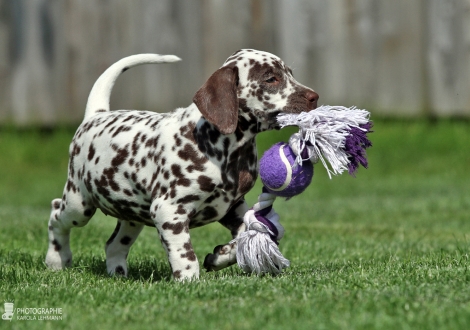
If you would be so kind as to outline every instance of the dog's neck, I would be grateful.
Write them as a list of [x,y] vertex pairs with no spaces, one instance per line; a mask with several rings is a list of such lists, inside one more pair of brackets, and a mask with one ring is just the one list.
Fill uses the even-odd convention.
[[258,132],[257,129],[257,123],[249,123],[245,118],[241,117],[234,133],[228,134],[224,134],[219,131],[216,126],[209,122],[205,118],[201,117],[197,123],[193,131],[193,137],[199,146],[201,151],[206,152],[210,155],[217,155],[218,151],[224,151],[230,153],[247,144],[252,145],[254,144],[255,137]]

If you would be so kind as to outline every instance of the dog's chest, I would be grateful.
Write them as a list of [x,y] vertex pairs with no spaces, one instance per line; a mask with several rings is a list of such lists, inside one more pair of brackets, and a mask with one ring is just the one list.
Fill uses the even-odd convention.
[[236,163],[231,164],[220,172],[221,183],[208,188],[208,193],[204,198],[204,202],[198,208],[191,220],[190,227],[198,227],[214,221],[220,220],[230,209],[234,205],[253,187],[257,177],[256,155],[254,152],[251,157],[243,157]]

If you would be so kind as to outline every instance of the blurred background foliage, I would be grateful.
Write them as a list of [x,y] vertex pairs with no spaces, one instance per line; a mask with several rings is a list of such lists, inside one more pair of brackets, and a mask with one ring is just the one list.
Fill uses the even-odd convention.
[[166,112],[176,107],[189,105],[195,92],[209,76],[231,54],[240,48],[255,48],[278,54],[292,68],[297,79],[320,93],[320,104],[352,106],[369,109],[375,117],[470,117],[470,2],[466,0],[330,0],[167,0],[111,1],[51,0],[0,0],[0,123],[51,126],[67,123],[77,124],[81,121],[89,91],[97,78],[110,64],[128,55],[147,52],[179,55],[184,61],[173,65],[139,67],[128,71],[117,81],[111,101],[112,109],[143,109]]

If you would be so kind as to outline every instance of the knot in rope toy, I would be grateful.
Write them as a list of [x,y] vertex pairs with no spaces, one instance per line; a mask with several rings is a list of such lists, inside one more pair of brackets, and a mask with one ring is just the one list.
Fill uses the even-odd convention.
[[284,228],[280,223],[279,215],[271,208],[276,196],[265,191],[259,197],[257,203],[244,215],[244,223],[247,229],[237,239],[237,264],[246,272],[252,272],[258,274],[266,273],[279,274],[283,268],[288,267],[290,263],[281,253],[278,247],[279,241],[284,236]]
[[272,206],[277,196],[290,198],[303,192],[311,182],[314,171],[312,165],[320,161],[327,171],[329,177],[340,174],[345,170],[353,177],[360,164],[367,169],[368,165],[365,149],[373,145],[367,138],[367,133],[371,132],[372,124],[369,119],[370,115],[369,111],[339,106],[322,106],[312,111],[295,114],[280,114],[277,119],[281,127],[292,126],[299,126],[299,132],[292,135],[288,143],[277,143],[264,153],[260,161],[260,176],[264,185],[263,192],[258,198],[258,202],[245,214],[244,219],[246,230],[231,242],[237,242],[237,263],[245,272],[258,274],[269,273],[275,275],[281,273],[282,269],[290,266],[290,262],[281,253],[278,247],[279,241],[284,236],[284,229],[279,221],[280,217],[274,210]]

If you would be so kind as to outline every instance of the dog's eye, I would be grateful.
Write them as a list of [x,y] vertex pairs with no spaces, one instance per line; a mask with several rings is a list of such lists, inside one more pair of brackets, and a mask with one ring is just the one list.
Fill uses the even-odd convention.
[[270,77],[270,78],[265,81],[265,82],[270,83],[274,83],[278,82],[278,79],[275,77]]

